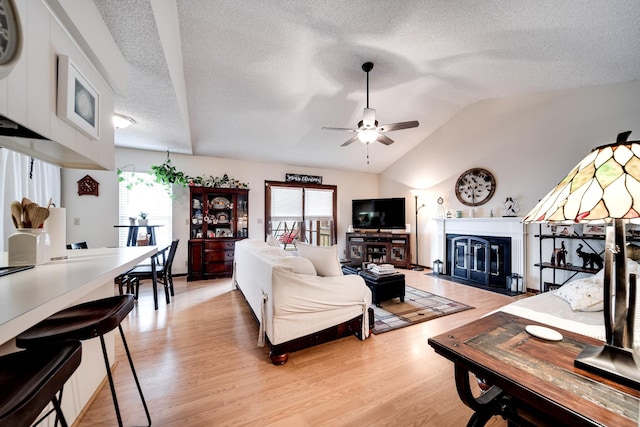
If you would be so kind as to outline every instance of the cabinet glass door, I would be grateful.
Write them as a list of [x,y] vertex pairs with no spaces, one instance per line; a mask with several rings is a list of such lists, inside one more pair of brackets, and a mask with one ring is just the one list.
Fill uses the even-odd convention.
[[204,226],[204,212],[206,209],[206,203],[204,197],[204,193],[198,193],[192,192],[191,211],[191,238],[196,239],[203,238],[205,233]]
[[237,213],[237,237],[242,238],[248,238],[248,193],[244,194],[237,194],[237,205],[236,209]]

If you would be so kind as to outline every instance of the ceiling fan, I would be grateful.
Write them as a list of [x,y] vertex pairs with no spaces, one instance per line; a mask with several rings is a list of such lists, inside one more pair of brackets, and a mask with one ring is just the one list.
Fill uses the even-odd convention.
[[354,132],[357,134],[345,142],[340,146],[346,146],[358,140],[368,145],[376,140],[388,146],[395,141],[383,134],[386,132],[417,127],[419,126],[419,121],[411,121],[395,123],[378,126],[378,122],[375,117],[375,110],[369,107],[369,73],[373,68],[374,64],[371,62],[365,62],[362,66],[363,71],[367,73],[367,102],[363,114],[363,119],[358,122],[357,129],[348,128],[326,127],[322,127],[322,129]]

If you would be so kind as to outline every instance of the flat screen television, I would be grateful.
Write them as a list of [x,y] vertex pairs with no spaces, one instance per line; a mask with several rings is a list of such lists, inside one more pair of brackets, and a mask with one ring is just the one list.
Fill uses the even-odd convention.
[[405,198],[384,198],[380,199],[370,199],[352,200],[352,224],[354,229],[374,229],[378,230],[385,229],[405,229],[406,225],[405,212]]

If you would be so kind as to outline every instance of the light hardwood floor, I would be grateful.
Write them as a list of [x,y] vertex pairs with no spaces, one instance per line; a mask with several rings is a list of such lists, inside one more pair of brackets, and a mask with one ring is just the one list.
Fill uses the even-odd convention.
[[[427,343],[428,338],[469,322],[514,300],[513,298],[427,276],[420,272],[403,270],[407,284],[476,307],[466,311],[372,337],[364,341],[349,337],[293,353],[285,366],[275,366],[270,363],[268,349],[257,347],[258,325],[240,291],[232,290],[231,279],[189,282],[182,278],[175,279],[176,296],[168,307],[161,299],[159,311],[154,311],[149,282],[142,284],[140,300],[123,325],[151,414],[154,426],[224,426],[231,425],[278,426],[465,426],[472,412],[460,402],[455,389],[452,363],[435,353]],[[117,364],[114,376],[125,425],[145,425],[145,418],[120,340],[115,338]],[[99,393],[76,427],[113,426],[116,422],[108,384]],[[505,421],[495,416],[489,426],[507,426]]]

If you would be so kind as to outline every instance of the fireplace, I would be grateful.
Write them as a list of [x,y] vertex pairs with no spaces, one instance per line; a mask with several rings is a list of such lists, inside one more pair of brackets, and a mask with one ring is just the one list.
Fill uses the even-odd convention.
[[438,228],[437,237],[437,250],[435,258],[443,261],[444,273],[452,277],[456,281],[476,285],[485,286],[495,289],[505,289],[508,285],[508,277],[515,274],[525,278],[525,248],[526,230],[519,217],[491,217],[489,218],[440,218],[435,220]]
[[445,266],[445,273],[459,280],[472,282],[482,285],[506,289],[507,285],[507,277],[511,275],[511,238],[507,237],[487,236],[474,236],[454,234],[447,234],[447,262]]

